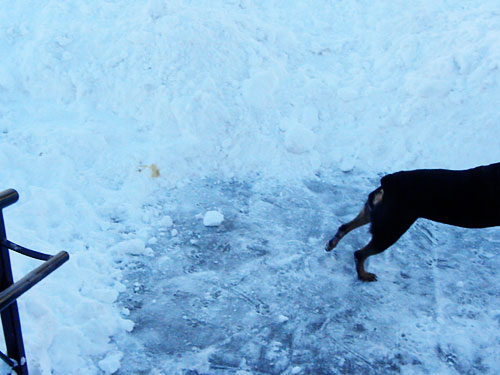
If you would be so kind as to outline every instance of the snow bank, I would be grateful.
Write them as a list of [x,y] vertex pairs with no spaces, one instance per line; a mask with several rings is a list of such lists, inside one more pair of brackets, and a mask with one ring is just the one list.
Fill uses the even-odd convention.
[[[189,179],[207,176],[267,177],[286,181],[304,177],[322,169],[363,170],[371,175],[403,168],[438,167],[462,168],[498,161],[500,109],[496,102],[500,96],[500,20],[496,1],[470,2],[424,1],[413,4],[400,0],[389,3],[218,0],[214,1],[82,1],[67,2],[19,0],[0,13],[0,181],[4,188],[13,187],[20,191],[21,201],[5,211],[9,237],[20,244],[47,252],[63,249],[70,251],[72,261],[20,300],[30,368],[41,374],[110,373],[117,369],[121,355],[110,338],[132,328],[114,303],[122,286],[120,266],[129,258],[147,251],[146,247],[118,253],[117,244],[136,240],[135,245],[147,243],[157,220],[155,190],[188,183]],[[33,268],[34,262],[15,258],[16,278]],[[157,179],[142,167],[155,164]]]
[[[352,159],[356,168],[379,171],[435,165],[459,168],[497,160],[498,137],[492,136],[500,117],[494,101],[498,94],[500,46],[495,2],[489,1],[477,6],[463,7],[442,1],[426,1],[410,6],[402,0],[390,4],[308,3],[307,8],[298,1],[283,3],[277,1],[254,3],[235,1],[198,2],[194,4],[156,1],[109,2],[78,2],[72,5],[50,2],[30,3],[21,0],[2,16],[4,56],[10,56],[0,73],[0,85],[9,98],[25,103],[27,97],[45,101],[34,105],[33,111],[45,111],[48,118],[55,119],[54,107],[67,109],[85,118],[93,116],[96,108],[116,115],[116,129],[135,128],[146,142],[144,152],[171,180],[210,173],[226,175],[256,173],[287,179],[292,175],[301,176],[319,167],[335,168],[345,159]],[[300,125],[287,130],[279,129],[282,122]]]

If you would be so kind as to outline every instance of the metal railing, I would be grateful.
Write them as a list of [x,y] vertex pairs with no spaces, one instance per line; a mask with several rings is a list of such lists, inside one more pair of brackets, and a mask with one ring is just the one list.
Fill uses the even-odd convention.
[[[64,251],[52,256],[28,249],[7,240],[3,212],[4,208],[18,201],[19,195],[14,189],[9,189],[4,191],[0,192],[0,314],[4,335],[5,342],[7,350],[7,354],[0,352],[0,359],[4,361],[19,375],[28,375],[28,370],[17,303],[16,299],[59,267],[69,259],[69,254]],[[9,251],[10,250],[45,262],[39,266],[18,281],[14,283],[12,273]]]

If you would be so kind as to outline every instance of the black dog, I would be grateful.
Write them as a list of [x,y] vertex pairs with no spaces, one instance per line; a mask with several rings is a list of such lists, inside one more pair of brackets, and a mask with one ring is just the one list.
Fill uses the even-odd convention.
[[482,228],[500,225],[500,163],[465,170],[456,171],[439,169],[404,171],[384,176],[381,180],[381,186],[371,193],[363,209],[354,220],[341,226],[326,247],[326,251],[331,251],[347,233],[367,223],[371,223],[371,241],[364,247],[354,253],[358,278],[364,281],[376,281],[376,275],[365,271],[364,262],[370,256],[383,252],[400,238],[419,217],[447,224],[468,228]]

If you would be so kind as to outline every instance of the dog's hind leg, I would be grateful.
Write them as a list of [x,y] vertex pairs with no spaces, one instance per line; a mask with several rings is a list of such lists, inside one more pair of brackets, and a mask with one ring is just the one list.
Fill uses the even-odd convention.
[[370,217],[369,212],[370,208],[367,202],[360,213],[351,221],[347,223],[340,226],[335,235],[328,243],[325,249],[326,251],[330,251],[337,246],[338,242],[348,233],[353,230],[370,222]]
[[376,281],[377,279],[376,275],[372,273],[366,272],[364,265],[365,260],[370,256],[383,252],[387,248],[376,248],[372,240],[366,246],[359,250],[354,253],[357,274],[359,279],[363,281]]
[[384,193],[382,189],[378,188],[370,194],[366,203],[360,213],[351,221],[347,223],[340,226],[337,232],[333,238],[327,243],[325,250],[330,251],[337,246],[338,242],[347,234],[351,231],[357,228],[366,224],[370,223],[371,219],[371,213],[372,209],[382,201],[383,193]]
[[391,211],[391,205],[381,205],[372,213],[371,226],[372,239],[365,247],[355,252],[354,255],[358,277],[361,281],[377,281],[376,275],[365,271],[364,264],[367,258],[380,253],[384,251],[396,242],[410,227],[416,219],[412,215]]

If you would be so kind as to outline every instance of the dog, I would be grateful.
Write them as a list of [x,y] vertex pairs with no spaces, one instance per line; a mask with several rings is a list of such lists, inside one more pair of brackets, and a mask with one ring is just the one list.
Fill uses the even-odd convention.
[[369,282],[378,280],[376,275],[365,270],[364,263],[368,257],[381,253],[395,243],[411,226],[419,217],[442,223],[467,228],[480,228],[500,226],[500,163],[464,170],[428,169],[401,171],[381,177],[381,186],[371,192],[361,212],[351,221],[340,226],[334,237],[326,244],[326,251],[331,251],[348,232],[371,222],[371,239],[367,245],[354,253],[357,275],[360,280]]

